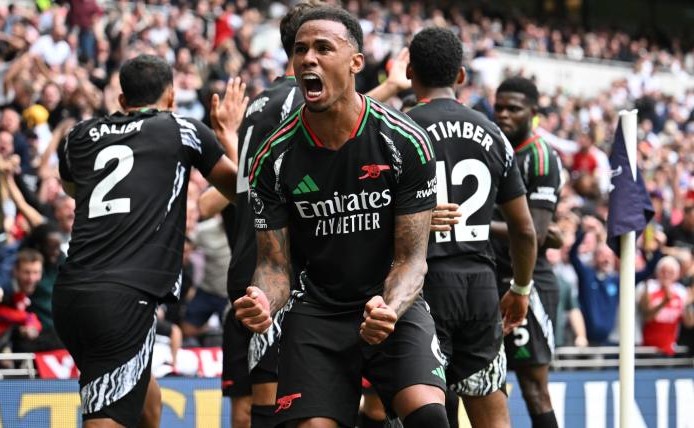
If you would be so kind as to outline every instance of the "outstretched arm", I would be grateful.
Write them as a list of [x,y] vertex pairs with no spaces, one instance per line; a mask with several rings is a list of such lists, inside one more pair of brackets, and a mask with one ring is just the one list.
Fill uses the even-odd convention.
[[392,267],[384,283],[384,289],[383,296],[375,296],[366,304],[365,313],[365,320],[361,326],[360,333],[366,342],[372,344],[382,343],[394,330],[396,321],[412,304],[422,289],[425,274],[427,270],[426,257],[429,229],[431,221],[431,211],[427,210],[419,213],[396,216],[395,225],[394,259]]
[[259,333],[266,331],[272,324],[272,315],[285,305],[289,298],[291,275],[291,266],[290,262],[288,229],[285,227],[277,230],[261,231],[256,233],[258,249],[257,265],[252,280],[252,285],[248,287],[246,295],[238,299],[233,303],[236,317],[248,328],[252,331]]
[[243,117],[244,112],[248,102],[248,98],[245,94],[246,85],[237,77],[228,81],[224,96],[221,100],[218,94],[213,94],[210,113],[212,128],[215,134],[225,151],[226,159],[223,155],[206,178],[230,201],[234,201],[236,195],[235,186],[237,172],[237,158],[238,140],[237,131]]
[[225,151],[226,155],[235,165],[238,161],[238,138],[237,131],[242,121],[245,110],[249,100],[249,97],[245,95],[246,84],[242,82],[241,78],[237,77],[229,80],[222,100],[218,94],[213,94],[211,101],[210,117],[213,130]]

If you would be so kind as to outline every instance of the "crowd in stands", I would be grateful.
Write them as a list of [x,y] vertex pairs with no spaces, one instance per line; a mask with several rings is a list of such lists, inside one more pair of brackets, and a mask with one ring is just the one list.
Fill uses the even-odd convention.
[[[528,18],[495,16],[457,6],[441,9],[427,2],[349,0],[343,6],[360,18],[365,34],[366,69],[358,76],[358,89],[365,92],[385,77],[391,57],[421,28],[435,24],[455,29],[463,44],[470,79],[458,89],[458,100],[493,117],[493,90],[485,73],[496,66],[494,49],[505,47],[553,53],[578,61],[587,58],[632,62],[633,71],[594,97],[573,96],[561,90],[542,94],[536,130],[560,153],[565,181],[555,221],[564,243],[561,249],[548,250],[562,290],[557,344],[584,346],[617,343],[618,278],[615,257],[605,244],[605,225],[611,170],[607,159],[620,108],[639,109],[638,156],[656,215],[639,241],[637,305],[643,327],[641,341],[671,355],[675,340],[694,348],[694,87],[671,94],[662,92],[651,77],[655,69],[694,74],[694,50],[673,37],[668,46],[622,32],[550,27]],[[37,6],[0,6],[0,217],[0,349],[31,352],[62,347],[53,329],[50,304],[53,282],[68,249],[75,202],[64,194],[60,186],[56,148],[74,123],[93,116],[116,112],[119,89],[117,70],[124,60],[144,52],[164,56],[175,68],[176,113],[208,121],[210,94],[222,91],[229,76],[242,76],[252,98],[283,72],[286,58],[280,43],[278,25],[289,2],[158,1],[155,6],[140,2],[112,1],[99,5],[93,0],[72,0],[59,3],[37,2]],[[179,346],[181,331],[184,345],[214,345],[226,308],[226,269],[230,256],[219,218],[201,219],[196,200],[208,183],[196,173],[190,183],[184,290],[181,304],[160,308],[162,332]],[[389,103],[400,109],[412,95],[405,90]],[[195,306],[187,305],[197,293]]]

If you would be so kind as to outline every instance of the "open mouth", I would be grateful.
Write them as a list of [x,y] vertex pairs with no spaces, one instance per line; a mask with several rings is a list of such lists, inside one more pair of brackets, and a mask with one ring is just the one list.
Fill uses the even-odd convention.
[[320,77],[316,75],[311,73],[307,73],[302,76],[302,80],[306,95],[306,99],[310,101],[314,100],[320,97],[322,93],[323,89],[323,85]]

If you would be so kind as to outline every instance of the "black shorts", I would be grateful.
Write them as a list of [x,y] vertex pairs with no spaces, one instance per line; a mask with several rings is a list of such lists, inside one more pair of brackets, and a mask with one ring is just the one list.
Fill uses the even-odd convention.
[[339,312],[313,307],[309,315],[301,309],[306,303],[297,299],[291,310],[285,315],[282,326],[283,330],[280,345],[278,399],[276,413],[278,426],[284,422],[314,417],[326,417],[336,420],[343,426],[355,426],[362,388],[362,375],[370,381],[380,397],[388,413],[393,416],[392,401],[397,392],[409,386],[420,384],[432,385],[445,390],[445,372],[443,367],[445,360],[440,350],[433,320],[424,301],[420,296],[397,322],[394,332],[381,344],[372,346],[363,341],[359,335],[360,325],[363,321],[363,310]]
[[232,397],[249,396],[252,392],[251,388],[253,384],[277,382],[277,359],[278,341],[276,341],[264,351],[257,365],[249,372],[249,348],[253,333],[234,317],[233,312],[228,313],[224,323],[223,346],[222,391],[223,395]]
[[[510,369],[520,366],[535,365],[546,365],[551,362],[554,351],[554,328],[556,320],[559,292],[554,275],[543,275],[534,277],[535,285],[531,291],[528,315],[522,324],[505,337],[505,345],[508,365]],[[502,283],[499,288],[508,289],[509,283]]]
[[[489,266],[477,265],[474,270],[465,270],[441,263],[431,262],[424,283],[424,296],[431,309],[442,350],[448,361],[446,376],[448,384],[464,395],[487,395],[500,388],[505,380],[505,364],[491,364],[498,359],[503,340],[503,336],[495,271]],[[484,374],[487,379],[482,379],[478,374],[475,388],[468,390],[462,387],[465,380],[478,373]]]
[[53,311],[55,327],[80,372],[79,380],[83,419],[109,418],[127,427],[136,426],[141,416],[151,372],[151,360],[156,328],[156,298],[139,290],[113,284],[95,283],[89,285],[89,290],[56,286],[53,295]]

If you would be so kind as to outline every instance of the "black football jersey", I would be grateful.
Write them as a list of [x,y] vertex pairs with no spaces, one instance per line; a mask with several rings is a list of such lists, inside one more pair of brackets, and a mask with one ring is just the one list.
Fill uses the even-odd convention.
[[297,110],[264,142],[255,156],[249,177],[256,229],[260,231],[288,227],[292,251],[298,250],[305,259],[301,280],[308,300],[319,304],[354,308],[361,307],[370,297],[383,292],[383,284],[393,260],[394,226],[396,216],[432,209],[435,205],[436,180],[434,154],[426,133],[408,117],[364,96],[361,114],[349,140],[337,151],[324,148],[303,117],[303,107]]
[[466,263],[465,268],[474,269],[476,262],[494,266],[494,254],[490,244],[490,225],[495,205],[504,203],[525,194],[525,188],[514,160],[513,149],[497,126],[480,113],[465,106],[453,99],[439,98],[431,100],[425,100],[407,113],[428,133],[436,154],[437,186],[437,203],[459,203],[461,216],[451,232],[433,232],[429,238],[428,260],[453,257]]
[[[554,214],[561,189],[561,175],[562,165],[559,157],[554,149],[539,136],[534,135],[519,146],[515,148],[515,157],[527,190],[526,195],[529,207],[547,210]],[[497,258],[498,272],[502,278],[512,277],[512,269],[508,243],[497,239],[492,242]],[[543,251],[539,251],[533,275],[535,278],[539,275],[553,275],[552,268]],[[503,219],[502,213],[496,212],[496,218]]]
[[238,291],[243,290],[250,285],[256,262],[257,252],[254,223],[254,215],[249,203],[249,191],[248,175],[253,157],[264,138],[294,111],[296,107],[303,102],[303,96],[297,85],[294,76],[285,76],[275,80],[272,85],[250,102],[239,130],[239,141],[241,145],[239,156],[239,168],[236,187],[237,195],[236,201],[237,207],[232,228],[234,232],[231,237],[232,258],[228,274],[228,291],[230,296],[236,295]]
[[119,113],[82,122],[74,127],[59,147],[59,168],[62,179],[75,184],[76,192],[75,218],[67,260],[62,267],[57,282],[58,286],[88,286],[93,283],[117,283],[136,288],[161,298],[170,293],[177,297],[180,291],[182,256],[185,233],[187,188],[191,167],[196,167],[206,176],[224,153],[211,130],[201,122],[171,113],[151,109],[127,114]]

